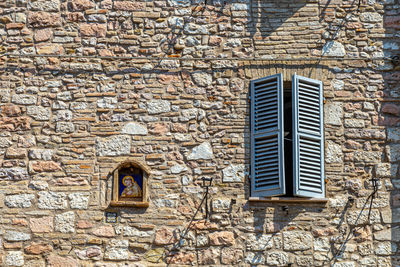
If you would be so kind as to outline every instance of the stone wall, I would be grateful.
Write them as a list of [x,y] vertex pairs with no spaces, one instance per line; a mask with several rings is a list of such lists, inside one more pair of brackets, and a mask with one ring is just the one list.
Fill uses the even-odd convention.
[[[121,266],[208,265],[246,266],[253,265],[280,266],[399,266],[400,224],[399,170],[400,152],[399,72],[390,61],[375,59],[398,53],[399,5],[398,0],[366,1],[316,0],[210,1],[197,3],[186,0],[137,1],[108,0],[9,0],[0,2],[0,155],[0,266]],[[248,87],[249,80],[280,72],[288,81],[293,73],[322,80],[324,84],[325,108],[326,203],[250,202],[248,173],[250,156]],[[150,204],[148,208],[113,208],[109,206],[110,190],[110,172],[126,159],[134,159],[146,164],[152,172],[149,182]],[[204,206],[199,212],[183,240],[179,241],[202,199],[201,177],[214,177],[213,185],[210,189],[210,219],[204,220]],[[379,189],[369,214],[369,196],[373,190],[370,178],[379,178]],[[119,223],[105,223],[105,211],[118,212]]]

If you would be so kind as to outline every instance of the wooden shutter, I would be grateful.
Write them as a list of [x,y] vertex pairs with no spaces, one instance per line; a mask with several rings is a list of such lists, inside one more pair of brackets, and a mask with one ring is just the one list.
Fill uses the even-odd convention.
[[255,197],[269,196],[273,196],[285,194],[284,173],[283,136],[283,96],[282,75],[278,74],[255,80],[251,82],[251,177],[251,195]]
[[295,74],[292,81],[293,121],[293,158],[294,166],[293,170],[294,182],[294,195],[306,197],[325,197],[324,178],[324,159],[323,116],[323,87],[320,81],[315,80],[299,76]]

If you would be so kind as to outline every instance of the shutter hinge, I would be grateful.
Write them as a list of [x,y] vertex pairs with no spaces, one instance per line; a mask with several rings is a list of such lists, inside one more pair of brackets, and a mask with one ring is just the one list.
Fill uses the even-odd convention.
[[248,97],[248,101],[250,104],[251,100],[251,96]]
[[326,99],[327,98],[323,97],[323,103],[326,104]]

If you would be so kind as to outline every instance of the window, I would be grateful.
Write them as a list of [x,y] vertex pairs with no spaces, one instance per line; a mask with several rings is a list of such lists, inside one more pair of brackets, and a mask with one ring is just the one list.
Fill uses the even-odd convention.
[[323,111],[323,91],[322,82],[293,74],[291,85],[283,83],[282,74],[274,75],[251,81],[250,95],[251,99],[251,196],[256,197],[283,196],[294,196],[324,198],[325,194],[324,175],[324,168]]
[[113,175],[113,182],[111,206],[117,206],[140,207],[148,207],[149,205],[147,198],[147,181],[149,173],[149,170],[141,164],[135,161],[127,161],[122,163],[114,170]]

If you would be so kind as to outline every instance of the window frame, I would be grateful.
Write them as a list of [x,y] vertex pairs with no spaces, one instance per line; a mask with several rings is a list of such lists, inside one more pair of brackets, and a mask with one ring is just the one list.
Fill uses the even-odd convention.
[[[317,80],[304,77],[294,74],[292,77],[292,86],[291,90],[292,96],[292,119],[293,163],[293,173],[285,173],[284,158],[285,151],[283,121],[284,115],[283,90],[283,74],[275,74],[273,75],[250,81],[250,137],[251,161],[250,171],[251,185],[250,198],[254,200],[260,198],[270,198],[277,199],[286,198],[287,200],[294,199],[301,199],[310,198],[324,200],[326,195],[325,190],[324,155],[323,105],[323,83]],[[256,106],[257,96],[255,90],[255,85],[260,82],[267,81],[273,78],[277,78],[278,82],[276,98],[278,107],[277,112],[278,127],[277,132],[279,143],[278,147],[279,153],[278,157],[279,171],[280,190],[256,190],[255,185],[258,180],[255,165],[260,163],[256,160],[257,153],[256,146],[256,137],[257,133],[255,128]],[[312,92],[314,99],[311,99],[314,104],[309,107],[312,113],[314,108],[319,110],[319,134],[315,135],[316,131],[311,130],[312,135],[299,128],[300,123],[304,124],[304,121],[309,117],[298,117],[300,98],[304,100],[304,94],[308,94],[307,93],[309,83],[316,87],[318,93]],[[300,141],[303,137],[315,140],[319,143],[319,147],[313,150],[319,150],[310,156],[315,156],[309,162],[302,157],[301,164],[303,175],[300,175]],[[319,157],[319,175],[310,178],[312,183],[310,188],[306,186],[310,177],[309,173],[315,171],[314,166],[310,166],[317,157]],[[286,192],[285,175],[290,176],[293,183],[293,192]],[[302,155],[308,153],[307,149],[302,149]],[[299,95],[299,87],[301,90],[302,96]],[[273,129],[269,129],[269,133],[273,133]],[[302,105],[308,101],[302,101]],[[310,191],[303,190],[312,188]],[[319,189],[316,185],[320,186]],[[304,112],[303,108],[302,116]]]

